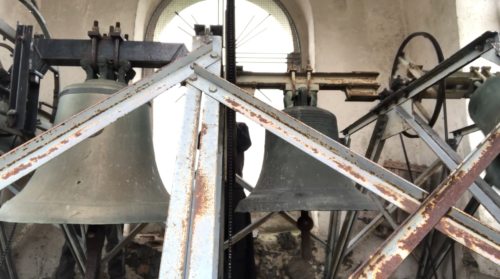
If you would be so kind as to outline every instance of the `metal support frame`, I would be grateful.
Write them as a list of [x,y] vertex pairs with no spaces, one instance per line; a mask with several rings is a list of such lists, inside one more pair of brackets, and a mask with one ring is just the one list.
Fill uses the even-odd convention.
[[[500,122],[475,150],[447,177],[426,199],[420,206],[418,210],[411,215],[377,250],[350,278],[388,278],[411,252],[433,228],[437,224],[441,218],[462,195],[473,182],[478,175],[491,163],[500,152]],[[500,265],[500,251],[497,251],[496,258],[490,259]]]
[[[187,51],[183,44],[152,42],[122,41],[119,45],[119,57],[120,61],[129,61],[132,67],[152,68],[161,67],[175,60],[177,57],[185,55]],[[81,59],[89,59],[89,54],[92,53],[92,40],[48,39],[37,37],[34,41],[34,47],[36,51],[37,58],[50,65],[55,66],[80,66]],[[116,59],[115,41],[111,39],[102,39],[97,46],[96,53],[99,59],[114,60]]]
[[[353,72],[337,73],[315,72],[311,73],[305,72],[293,72],[289,73],[268,73],[238,72],[236,85],[243,88],[274,89],[279,89],[284,90],[287,88],[295,88],[295,85],[304,85],[308,84],[313,85],[317,85],[318,90],[340,90],[344,92],[348,101],[373,101],[379,98],[377,91],[380,85],[376,80],[380,73],[374,72]],[[308,74],[310,74],[310,78],[308,80]]]
[[346,135],[351,135],[372,122],[376,120],[379,114],[387,113],[395,107],[401,105],[430,87],[434,84],[462,68],[471,62],[482,56],[487,56],[492,53],[495,53],[494,44],[499,42],[498,33],[494,32],[486,32],[453,55],[426,73],[420,78],[416,80],[407,86],[395,92],[378,104],[368,113],[359,119],[342,131]]
[[[211,99],[206,99],[202,109],[201,100],[201,90],[188,85],[189,90],[186,94],[186,106],[182,132],[183,144],[179,147],[176,160],[176,170],[184,170],[176,172],[173,178],[173,184],[165,237],[160,275],[163,278],[215,278],[218,270],[218,263],[220,244],[220,227],[222,160],[220,113],[219,103]],[[222,51],[222,42],[220,37],[209,37],[201,36],[194,42],[195,46],[202,45],[211,40],[213,46],[213,50],[210,56],[218,60],[209,67],[213,73],[220,73],[220,59]],[[195,166],[197,146],[200,146],[197,171]],[[201,131],[198,133],[200,113],[201,109],[203,111],[201,122]]]
[[11,93],[9,97],[9,110],[7,113],[9,127],[24,131],[27,120],[27,109],[28,99],[33,97],[29,94],[32,74],[30,72],[30,59],[33,27],[31,26],[27,26],[19,25],[16,31],[16,36],[13,63],[11,84],[10,89]]
[[[394,108],[397,113],[419,136],[429,147],[443,162],[449,170],[454,170],[463,159],[443,140],[439,136],[418,114],[412,114],[401,107]],[[472,185],[469,190],[474,196],[497,221],[500,222],[500,197],[492,188],[489,184],[479,177],[478,177]]]
[[[347,212],[339,235],[335,247],[330,247],[330,255],[328,256],[329,260],[325,265],[325,278],[335,278],[340,268],[341,261],[345,253],[354,222],[357,217],[357,212],[353,211]],[[388,122],[388,116],[382,116],[377,121],[373,130],[368,147],[365,153],[366,157],[375,162],[379,160],[381,152],[385,144],[385,139],[382,137],[385,132]],[[372,198],[372,200],[376,201],[382,216],[391,221],[391,225],[394,222],[381,203],[376,198]],[[361,192],[367,192],[364,188]],[[356,187],[360,187],[358,184]]]
[[142,223],[137,226],[122,240],[110,251],[102,257],[101,261],[101,265],[103,265],[113,258],[129,243],[133,240],[135,236],[143,230],[148,224],[146,223]]
[[[234,235],[232,241],[232,245],[245,237],[248,234],[271,218],[275,213],[278,213],[282,218],[290,223],[295,226],[297,225],[297,221],[287,212],[281,211],[282,212],[272,212],[266,215],[255,221]],[[236,183],[251,193],[255,188],[249,184],[238,175],[236,175]],[[326,243],[313,233],[310,233],[311,238],[315,240],[324,246],[328,247],[327,243]],[[229,246],[229,241],[224,241],[224,250]]]
[[0,267],[0,271],[4,265],[5,267],[5,271],[8,277],[8,279],[17,279],[18,277],[17,275],[15,266],[10,251],[11,239],[9,239],[5,231],[5,223],[1,222],[0,223],[0,249],[1,253],[0,255],[2,258],[3,262],[1,262],[2,266]]
[[[283,138],[300,149],[326,164],[381,197],[410,213],[418,209],[420,202],[417,200],[428,193],[424,190],[377,165],[363,157],[353,152],[339,143],[325,136],[313,129],[291,117],[250,96],[246,92],[208,72],[201,67],[195,65],[194,69],[198,77],[195,81],[187,81],[192,85],[200,89],[227,106],[258,123],[265,128]],[[498,232],[480,222],[476,219],[452,207],[448,216],[442,218],[436,228],[463,245],[470,246],[471,241],[476,244],[471,249],[486,257],[498,259],[500,236]],[[217,90],[207,90],[215,86]]]
[[[421,200],[428,195],[426,191],[390,172],[332,139],[249,95],[244,91],[222,79],[214,73],[220,60],[220,46],[216,37],[206,37],[200,47],[185,57],[179,59],[152,75],[124,89],[56,126],[32,140],[0,157],[0,190],[118,119],[124,115],[154,98],[175,84],[186,81],[192,88],[187,99],[190,114],[185,116],[193,122],[186,121],[182,136],[185,141],[181,148],[185,153],[179,152],[177,162],[180,170],[174,179],[175,185],[171,198],[163,258],[161,266],[161,278],[196,278],[217,277],[218,253],[223,249],[220,236],[217,194],[220,186],[220,125],[219,121],[220,103],[238,112],[349,178],[361,186],[407,212],[416,212],[422,205]],[[433,217],[437,229],[456,241],[496,263],[500,263],[500,233],[467,214],[452,207],[444,217],[441,211]],[[200,101],[201,92],[210,97],[204,105],[202,122],[207,128],[202,130],[198,170],[195,177],[194,167],[198,133],[198,120],[201,108]],[[449,176],[448,181],[461,180],[464,173],[455,170],[455,176]],[[467,56],[471,59],[485,52],[475,50]],[[205,234],[200,234],[201,228],[208,228],[210,238]],[[470,170],[470,163],[461,165],[461,170]],[[453,199],[449,198],[446,207],[451,206]],[[441,76],[452,71],[443,69]],[[425,203],[434,200],[432,195]],[[425,87],[427,81],[417,87]],[[181,211],[185,208],[189,209],[188,213]]]
[[[86,257],[85,250],[79,241],[76,233],[74,229],[74,226],[66,224],[59,225],[60,226],[64,236],[67,244],[76,262],[77,266],[80,271],[82,275],[86,274],[86,261],[87,261]],[[83,233],[81,237],[85,238]]]

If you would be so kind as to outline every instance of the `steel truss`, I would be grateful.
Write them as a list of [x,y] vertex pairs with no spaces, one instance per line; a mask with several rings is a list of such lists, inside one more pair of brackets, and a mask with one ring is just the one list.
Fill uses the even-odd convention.
[[[500,151],[498,126],[487,138],[479,148],[469,155],[431,195],[416,185],[396,175],[321,133],[251,96],[241,89],[218,76],[221,60],[221,37],[199,36],[196,41],[198,48],[146,78],[121,90],[108,98],[63,122],[28,142],[0,157],[0,189],[4,188],[138,107],[148,102],[178,83],[185,81],[190,89],[186,95],[186,116],[184,120],[181,145],[176,158],[177,170],[174,177],[160,274],[161,278],[216,278],[219,273],[220,254],[223,249],[221,230],[221,191],[222,167],[221,104],[238,112],[349,178],[365,189],[412,215],[377,253],[384,259],[386,251],[406,256],[427,232],[434,227],[452,239],[500,265],[500,233],[473,217],[452,206],[461,193],[472,183],[477,176]],[[454,63],[445,61],[435,72],[440,78],[427,78],[391,105],[400,104],[458,68],[457,57],[453,56]],[[484,39],[495,38],[491,32],[482,36],[484,48],[480,49],[476,46],[469,51],[465,60],[469,61],[490,50]],[[380,278],[386,278],[399,264],[400,260],[385,272],[383,267],[375,271],[375,266],[368,264],[362,271],[379,272]],[[403,228],[410,226],[420,238],[408,238]],[[380,116],[371,114],[358,123],[362,126]],[[460,187],[460,191],[452,195],[444,195],[456,187]],[[444,202],[443,206],[433,207],[436,201]],[[399,247],[401,241],[414,245]],[[454,164],[458,163],[453,156],[449,154]],[[378,106],[378,112],[388,110]]]

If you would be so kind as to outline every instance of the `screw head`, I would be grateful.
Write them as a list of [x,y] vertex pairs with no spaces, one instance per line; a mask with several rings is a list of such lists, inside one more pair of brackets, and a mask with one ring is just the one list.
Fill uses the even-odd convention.
[[194,81],[198,80],[197,79],[197,75],[194,74],[190,76],[189,79],[189,80]]
[[211,52],[210,55],[211,58],[218,58],[219,57],[218,53],[214,52]]
[[210,85],[209,88],[209,92],[213,93],[217,91],[217,89],[214,85]]

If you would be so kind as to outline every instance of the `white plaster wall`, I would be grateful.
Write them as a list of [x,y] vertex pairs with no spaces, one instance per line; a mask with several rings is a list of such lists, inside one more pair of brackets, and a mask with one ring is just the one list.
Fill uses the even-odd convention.
[[[88,38],[87,32],[91,29],[94,20],[98,20],[101,33],[108,33],[110,25],[115,25],[116,21],[121,23],[122,33],[129,34],[130,38],[134,38],[135,24],[138,0],[123,0],[119,1],[105,0],[101,1],[91,0],[66,0],[64,1],[46,1],[41,9],[53,38],[76,39],[84,39]],[[67,85],[84,81],[85,75],[80,67],[61,67],[61,88]]]

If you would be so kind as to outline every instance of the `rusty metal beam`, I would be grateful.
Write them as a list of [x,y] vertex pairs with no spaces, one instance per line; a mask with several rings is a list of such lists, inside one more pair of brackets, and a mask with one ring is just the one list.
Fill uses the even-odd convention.
[[[222,249],[222,236],[223,228],[221,216],[223,215],[222,206],[223,149],[223,113],[221,104],[212,98],[205,98],[202,107],[201,129],[199,135],[199,154],[193,196],[191,204],[190,237],[188,252],[189,259],[187,271],[188,277],[193,279],[212,278],[218,278],[219,254]],[[218,53],[222,56],[222,42],[221,37],[212,37]],[[220,62],[207,68],[213,73],[220,74],[221,66]],[[168,249],[166,252],[168,257]]]
[[[422,240],[434,227],[446,213],[458,200],[474,181],[479,174],[493,161],[500,152],[500,123],[495,128],[483,141],[476,150],[474,150],[460,166],[456,169],[431,193],[414,213],[402,223],[400,227],[389,237],[365,263],[352,274],[349,278],[372,278],[381,279],[388,278]],[[492,259],[489,259],[500,265],[500,251],[495,251]]]
[[[282,112],[277,110],[248,94],[239,88],[212,74],[201,67],[195,66],[194,70],[198,77],[195,81],[188,82],[225,105],[254,121],[268,130],[334,169],[357,183],[409,213],[416,211],[420,204],[419,199],[426,195],[426,191],[390,172],[380,166],[353,152],[348,148]],[[442,218],[436,228],[451,238],[488,258],[496,257],[500,250],[500,234],[493,229],[453,207],[448,216]]]
[[[344,73],[340,72],[331,73],[323,72],[313,72],[311,76],[311,84],[318,85],[319,90],[339,90],[344,92],[346,96],[346,101],[353,101],[372,102],[382,99],[377,90],[380,85],[377,81],[378,73],[372,72],[348,72]],[[277,89],[284,90],[293,83],[292,78],[290,73],[274,73],[240,72],[238,76],[236,85],[243,88],[270,89]],[[475,72],[456,72],[446,78],[446,99],[455,99],[468,98],[476,88],[474,83],[482,80]],[[434,90],[426,90],[418,96],[424,99],[437,99],[437,92]],[[295,84],[306,84],[306,73],[295,73]],[[491,76],[499,76],[500,73],[492,73]],[[488,71],[487,67],[483,67],[483,71]]]
[[312,72],[308,83],[306,72],[297,72],[293,79],[291,73],[265,73],[243,72],[238,74],[236,85],[244,88],[273,89],[278,89],[285,90],[288,86],[290,89],[292,84],[299,85],[313,84],[318,86],[320,90],[339,90],[344,92],[348,101],[373,101],[379,99],[377,90],[380,85],[377,81],[379,73],[375,72],[337,72],[333,73],[319,72]]
[[[398,115],[413,129],[428,146],[443,162],[449,170],[455,169],[462,160],[459,154],[454,151],[444,140],[440,138],[436,131],[435,131],[417,114],[413,114],[402,107],[398,107],[394,109]],[[489,184],[479,177],[477,177],[475,181],[469,189],[469,190],[473,195],[497,221],[500,221],[500,197],[492,188]]]
[[201,92],[194,87],[189,87],[186,93],[185,114],[181,134],[183,144],[179,145],[176,156],[175,166],[174,170],[183,170],[175,172],[172,178],[172,186],[170,196],[169,213],[167,218],[165,235],[163,245],[163,250],[160,268],[160,277],[171,278],[184,278],[185,268],[187,256],[187,250],[189,235],[189,220],[191,216],[191,204],[193,192],[193,184],[195,180],[195,156],[197,151],[199,118],[201,109]]

